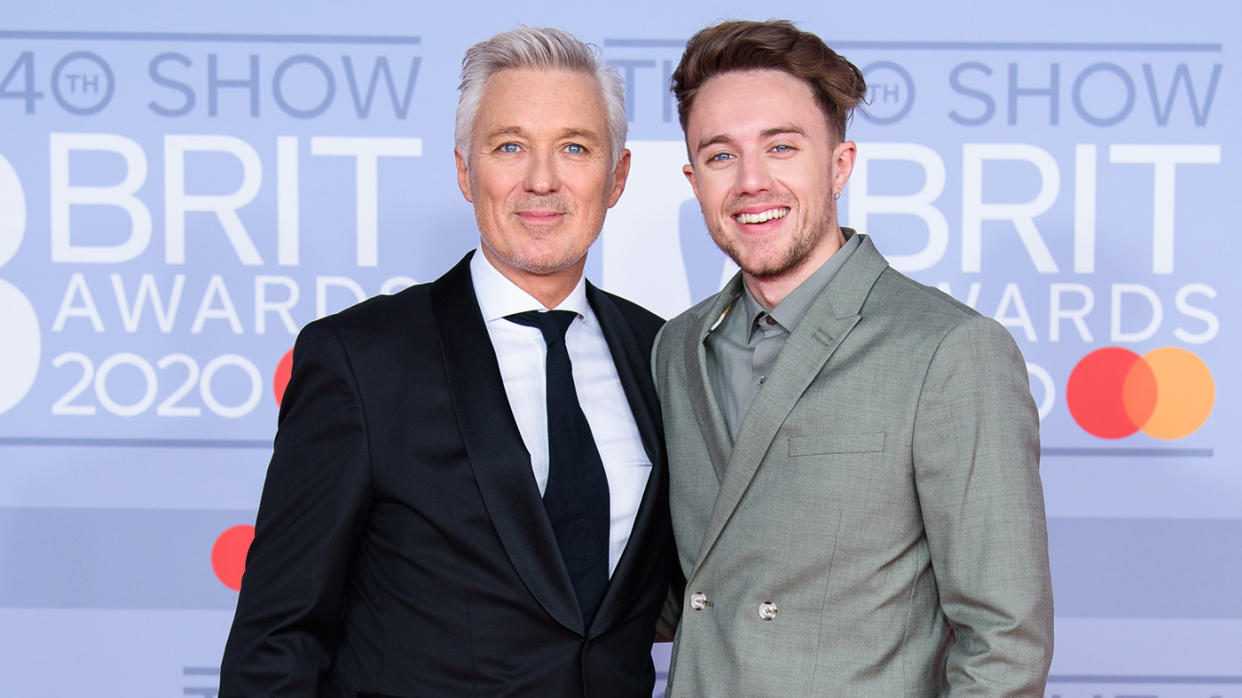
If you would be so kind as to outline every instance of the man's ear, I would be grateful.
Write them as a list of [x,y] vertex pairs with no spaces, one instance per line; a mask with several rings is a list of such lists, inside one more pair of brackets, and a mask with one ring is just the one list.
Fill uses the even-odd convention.
[[852,173],[857,153],[857,147],[855,142],[848,140],[838,144],[834,150],[834,178],[833,182],[834,192],[841,192],[845,187]]
[[608,202],[610,208],[616,204],[624,190],[630,169],[631,161],[631,151],[628,149],[623,149],[620,156],[613,173],[613,187]]
[[695,195],[698,199],[699,193],[693,167],[690,163],[683,166],[683,173],[687,180],[690,184]]
[[470,184],[467,165],[465,159],[458,149],[454,148],[454,154],[457,171],[458,184],[462,194],[467,201],[473,203],[473,199]]

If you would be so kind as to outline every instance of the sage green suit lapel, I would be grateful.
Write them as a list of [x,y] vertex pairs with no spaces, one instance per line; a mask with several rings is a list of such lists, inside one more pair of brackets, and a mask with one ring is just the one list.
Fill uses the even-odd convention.
[[732,448],[732,441],[715,393],[707,373],[705,339],[712,329],[718,325],[742,291],[742,282],[740,271],[728,282],[724,288],[697,318],[691,332],[687,333],[684,345],[684,364],[687,368],[687,391],[699,430],[708,449],[708,455],[718,480],[723,482]]
[[[818,377],[825,364],[861,319],[860,310],[876,280],[888,265],[865,235],[859,246],[830,282],[824,293],[817,297],[790,336],[764,386],[759,391],[743,419],[723,476],[717,498],[689,582],[700,569],[748,488],[780,428],[809,385]],[[726,432],[712,389],[707,386],[706,393],[711,402],[696,400],[696,415],[710,408],[716,430]],[[698,341],[698,356],[705,357],[702,338],[708,332],[705,327]],[[706,377],[705,358],[699,358],[699,374]],[[740,283],[740,273],[726,288]]]

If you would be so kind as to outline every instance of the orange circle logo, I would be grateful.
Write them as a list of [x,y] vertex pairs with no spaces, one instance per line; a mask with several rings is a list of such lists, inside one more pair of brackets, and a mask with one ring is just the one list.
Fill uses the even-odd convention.
[[1066,399],[1071,414],[1080,427],[1094,436],[1111,439],[1122,438],[1140,430],[1153,437],[1168,440],[1183,438],[1198,430],[1208,418],[1214,405],[1215,389],[1211,372],[1201,359],[1187,350],[1175,347],[1159,348],[1141,356],[1129,350],[1117,347],[1109,347],[1092,352],[1079,361],[1071,373],[1066,392]]

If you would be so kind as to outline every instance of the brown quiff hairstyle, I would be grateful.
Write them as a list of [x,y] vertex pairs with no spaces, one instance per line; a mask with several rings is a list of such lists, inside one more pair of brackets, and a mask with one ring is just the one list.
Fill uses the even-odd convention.
[[808,84],[833,133],[843,142],[847,123],[856,105],[864,99],[866,92],[865,79],[857,67],[831,49],[816,35],[800,30],[789,20],[770,20],[765,22],[747,21],[728,21],[699,31],[689,41],[678,66],[671,76],[671,89],[678,102],[679,120],[684,132],[698,91],[711,78],[727,71],[779,70],[802,80]]

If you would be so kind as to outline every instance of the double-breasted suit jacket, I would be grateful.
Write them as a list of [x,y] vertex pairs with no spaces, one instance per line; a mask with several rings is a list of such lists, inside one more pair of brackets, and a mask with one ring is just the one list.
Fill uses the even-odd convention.
[[468,257],[437,281],[373,299],[307,326],[299,336],[233,626],[222,665],[220,696],[566,696],[619,697],[650,696],[655,677],[650,655],[655,619],[664,598],[671,552],[665,459],[648,355],[661,320],[637,306],[588,286],[587,297],[598,318],[653,468],[628,541],[593,623],[586,628],[531,471],[530,460],[510,411],[494,352],[473,291]]
[[740,274],[721,292],[668,323],[657,341],[654,366],[668,444],[674,531],[686,585],[671,671],[669,697],[748,696],[882,698],[930,696],[1041,696],[1051,655],[1052,611],[1044,508],[1038,471],[1038,423],[1023,359],[1005,328],[948,297],[896,273],[865,237],[792,331],[775,365],[731,439],[707,375],[704,339],[742,291]]

